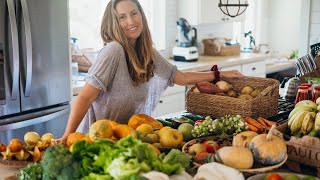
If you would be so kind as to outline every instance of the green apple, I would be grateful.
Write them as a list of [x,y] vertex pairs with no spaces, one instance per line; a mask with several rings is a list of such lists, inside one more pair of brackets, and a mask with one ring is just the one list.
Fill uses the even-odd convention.
[[178,130],[183,136],[184,141],[188,141],[192,139],[193,139],[192,132],[191,134],[193,127],[194,126],[188,123],[184,123],[182,124],[178,127]]
[[288,174],[284,176],[283,180],[300,180],[300,179],[297,175],[293,174]]

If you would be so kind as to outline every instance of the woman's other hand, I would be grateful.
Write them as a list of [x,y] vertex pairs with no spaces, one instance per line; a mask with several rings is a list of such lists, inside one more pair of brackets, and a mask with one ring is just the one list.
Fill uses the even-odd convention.
[[54,143],[57,144],[62,144],[66,145],[67,140],[67,136],[64,136],[59,139],[56,139]]
[[236,70],[232,70],[230,71],[220,71],[220,77],[225,77],[229,78],[236,77],[243,77],[245,76],[238,71]]

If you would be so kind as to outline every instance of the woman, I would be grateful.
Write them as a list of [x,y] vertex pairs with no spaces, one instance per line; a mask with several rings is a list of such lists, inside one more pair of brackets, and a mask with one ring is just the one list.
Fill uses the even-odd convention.
[[[85,119],[83,133],[87,133],[90,125],[100,119],[111,119],[121,123],[127,123],[130,117],[135,114],[142,113],[151,115],[157,104],[161,95],[167,87],[176,84],[184,86],[194,84],[203,81],[210,81],[214,79],[214,73],[210,72],[203,73],[191,72],[182,72],[172,65],[153,48],[153,44],[145,15],[138,0],[111,0],[108,4],[103,17],[101,28],[101,36],[106,45],[100,52],[95,63],[89,70],[85,85],[79,94],[72,108],[66,129],[62,140],[65,140],[68,135],[76,130],[82,120]],[[236,71],[220,72],[220,77],[242,77],[243,75]]]

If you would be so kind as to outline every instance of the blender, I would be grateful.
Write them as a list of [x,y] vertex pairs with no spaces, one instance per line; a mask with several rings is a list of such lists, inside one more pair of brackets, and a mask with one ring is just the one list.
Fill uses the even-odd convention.
[[[173,59],[176,61],[187,61],[185,62],[197,61],[199,56],[198,54],[198,50],[196,46],[197,36],[197,32],[196,28],[190,26],[190,25],[185,18],[180,18],[177,22],[177,31],[178,29],[177,43],[175,47],[173,49]],[[194,30],[194,34],[193,36],[189,33]]]

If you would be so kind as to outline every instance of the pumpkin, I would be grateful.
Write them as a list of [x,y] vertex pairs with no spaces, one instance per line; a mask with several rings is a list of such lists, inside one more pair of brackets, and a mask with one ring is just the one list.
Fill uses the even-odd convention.
[[216,159],[221,163],[234,168],[239,169],[248,169],[252,167],[254,161],[252,152],[247,148],[243,147],[223,146],[225,147],[220,148],[216,154]]
[[244,147],[248,148],[251,141],[254,137],[258,135],[256,132],[250,131],[245,131],[240,133],[235,136],[234,136],[232,144],[232,146],[240,147]]
[[89,136],[92,141],[93,141],[98,138],[111,138],[113,134],[113,129],[111,124],[106,120],[98,120],[91,125],[89,129]]
[[161,123],[155,119],[145,114],[137,114],[133,115],[130,119],[129,118],[128,125],[134,129],[135,129],[142,124],[147,124],[151,125],[154,129],[161,129],[163,127],[162,123]]
[[272,132],[275,127],[273,125],[268,134],[262,134],[255,137],[254,137],[250,143],[249,148],[252,151],[254,158],[255,161],[261,164],[268,165],[273,165],[277,164],[281,162],[286,158],[287,154],[287,148],[285,143],[283,139],[279,138],[278,136],[272,135]]
[[127,125],[119,125],[115,127],[113,131],[113,136],[118,139],[120,139],[128,136],[131,135],[135,138],[137,138],[137,134],[135,130],[131,127]]

